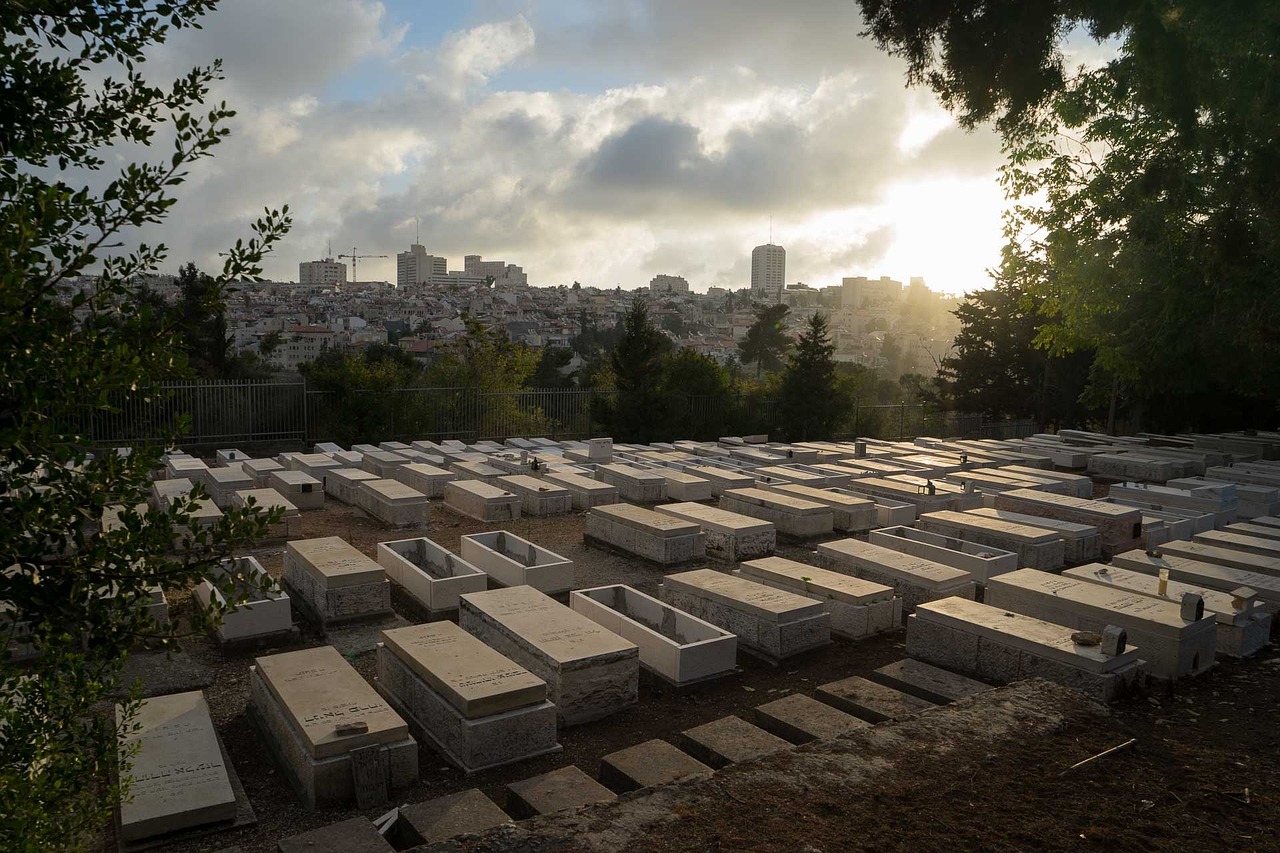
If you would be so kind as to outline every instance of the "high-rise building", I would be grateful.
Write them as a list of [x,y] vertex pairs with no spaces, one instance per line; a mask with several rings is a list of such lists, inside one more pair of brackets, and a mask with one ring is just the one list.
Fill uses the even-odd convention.
[[433,276],[447,276],[447,258],[428,254],[422,245],[416,243],[411,245],[409,252],[397,253],[397,286],[401,287],[429,282]]
[[466,255],[464,259],[464,271],[466,275],[483,278],[493,277],[495,285],[501,287],[520,287],[527,286],[527,276],[520,266],[500,261],[484,261],[480,255]]
[[902,298],[903,292],[902,282],[883,276],[875,280],[862,276],[846,277],[842,279],[842,287],[843,295],[842,304],[844,308],[854,309],[895,304]]
[[685,277],[660,274],[654,277],[650,283],[650,293],[655,294],[689,294],[689,285]]
[[321,285],[319,284],[342,284],[347,282],[347,267],[345,263],[337,261],[331,257],[323,259],[299,263],[299,283],[304,284]]
[[781,302],[784,286],[786,253],[784,247],[769,243],[754,248],[752,252],[751,283],[751,296],[753,300],[770,304],[777,304]]

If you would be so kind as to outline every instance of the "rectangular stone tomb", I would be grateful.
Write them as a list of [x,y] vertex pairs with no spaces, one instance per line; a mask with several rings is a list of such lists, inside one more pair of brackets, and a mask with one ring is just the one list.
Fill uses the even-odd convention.
[[1116,589],[1148,596],[1180,606],[1184,594],[1195,594],[1203,600],[1206,614],[1216,619],[1216,649],[1218,654],[1239,658],[1251,656],[1268,643],[1272,618],[1261,606],[1257,596],[1237,596],[1201,585],[1170,581],[1163,584],[1157,576],[1117,567],[1093,564],[1066,570],[1063,576]]
[[410,462],[409,458],[397,452],[382,450],[374,450],[363,453],[361,465],[363,469],[376,475],[380,478],[394,478],[394,469]]
[[934,561],[853,539],[818,544],[815,560],[818,566],[892,587],[901,599],[903,612],[909,612],[920,603],[948,597],[957,596],[972,600],[977,595],[972,575],[966,571]]
[[1167,571],[1170,579],[1229,593],[1242,589],[1247,589],[1255,593],[1266,611],[1273,614],[1280,611],[1280,576],[1233,568],[1168,554],[1154,557],[1141,549],[1117,555],[1112,560],[1111,566],[1158,576],[1161,571]]
[[1101,554],[1101,536],[1099,530],[1093,526],[988,508],[978,508],[966,514],[986,517],[1049,530],[1061,536],[1064,541],[1064,557],[1067,564],[1080,564],[1097,561]]
[[865,532],[877,526],[875,502],[870,498],[858,496],[841,490],[818,488],[799,484],[791,483],[769,486],[768,490],[814,502],[830,507],[833,512],[833,529],[845,532]]
[[551,472],[542,477],[547,482],[566,489],[570,492],[574,509],[586,511],[595,506],[617,503],[619,499],[617,487],[581,474],[558,472]]
[[699,524],[632,505],[620,503],[594,507],[586,517],[584,542],[618,550],[667,567],[706,558],[707,538]]
[[459,596],[464,593],[484,591],[487,587],[487,574],[426,537],[378,543],[378,562],[390,580],[398,585],[434,617],[457,611]]
[[547,682],[548,699],[555,705],[560,725],[576,725],[605,717],[638,702],[639,651],[636,645],[527,585],[461,596],[459,626]]
[[378,684],[399,712],[408,720],[415,735],[425,738],[450,761],[469,773],[560,750],[556,737],[556,708],[547,698],[547,683],[448,620],[384,631],[377,652]]
[[272,472],[268,477],[269,486],[291,501],[299,510],[319,509],[323,507],[325,493],[322,483],[314,477],[301,471],[282,470]]
[[873,681],[937,704],[944,704],[977,695],[991,689],[990,685],[975,680],[910,658],[906,658],[876,669],[868,677]]
[[248,509],[251,505],[259,512],[264,514],[273,510],[280,510],[280,519],[268,532],[268,537],[287,537],[290,521],[300,515],[296,506],[273,488],[241,490],[233,494],[231,506],[238,509]]
[[1280,559],[1200,542],[1171,541],[1162,544],[1157,550],[1163,555],[1169,555],[1280,577]]
[[1018,569],[1018,554],[1006,550],[976,543],[938,533],[934,533],[909,527],[896,526],[871,531],[868,538],[870,544],[901,552],[969,572],[977,584],[983,585],[993,576]]
[[[198,605],[204,610],[214,606],[224,610],[214,632],[220,643],[254,643],[289,636],[293,631],[291,604],[288,596],[253,557],[239,557],[215,567],[214,578],[205,580],[195,586],[192,591]],[[229,606],[221,587],[231,581],[236,591],[247,596],[243,601]]]
[[1253,535],[1232,530],[1217,530],[1195,535],[1192,541],[1216,547],[1233,550],[1270,558],[1280,558],[1280,541],[1271,537]]
[[680,736],[680,746],[687,753],[708,766],[716,769],[789,749],[792,745],[780,737],[735,716],[728,716],[682,732]]
[[655,506],[658,513],[698,524],[706,534],[706,551],[709,556],[731,562],[773,554],[776,543],[776,532],[773,523],[699,503],[686,502]]
[[953,493],[939,491],[931,495],[925,486],[882,477],[866,477],[855,480],[851,489],[858,494],[869,496],[876,500],[888,499],[913,505],[917,514],[956,508]]
[[495,582],[505,587],[529,586],[549,596],[572,590],[574,581],[574,565],[572,561],[504,530],[462,536],[460,550],[463,559],[484,573]]
[[1216,525],[1226,525],[1236,520],[1238,513],[1238,499],[1234,490],[1228,491],[1206,487],[1170,487],[1139,483],[1123,483],[1110,486],[1109,496],[1122,500],[1132,501],[1159,508],[1167,507],[1192,510],[1203,513],[1213,513]]
[[1045,528],[967,513],[945,511],[922,514],[917,525],[923,530],[1004,549],[1018,554],[1020,564],[1047,571],[1056,571],[1063,567],[1065,560],[1065,541],[1059,533]]
[[637,503],[652,503],[664,500],[667,496],[667,481],[662,475],[650,470],[616,463],[598,465],[595,470],[595,478],[600,481],[615,486],[621,498]]
[[324,486],[325,492],[336,500],[349,505],[356,505],[358,491],[360,483],[372,480],[381,479],[375,474],[356,468],[339,468],[326,471],[324,479]]
[[267,488],[270,473],[283,469],[282,465],[274,459],[250,459],[240,463],[241,470],[253,477],[254,483],[253,488]]
[[510,475],[497,478],[496,484],[520,497],[522,515],[538,517],[567,514],[573,510],[573,498],[568,489],[553,483],[526,475]]
[[[152,501],[156,508],[166,512],[178,499],[188,499],[195,487],[191,480],[184,478],[154,481],[152,487]],[[208,526],[216,523],[224,515],[212,499],[206,498],[196,499],[195,507],[188,506],[187,511],[190,517],[189,522],[192,527]]]
[[211,498],[218,507],[224,509],[229,508],[232,503],[232,497],[236,492],[254,488],[256,481],[252,475],[244,471],[238,466],[208,469],[205,473],[205,482]]
[[773,523],[780,534],[797,539],[804,539],[830,534],[834,525],[834,512],[830,506],[796,496],[757,488],[727,490],[719,499],[720,508]]
[[754,722],[761,728],[792,743],[802,744],[817,740],[831,740],[849,733],[869,728],[871,724],[823,702],[800,693],[795,693],[754,708]]
[[236,817],[237,805],[225,757],[202,691],[194,691],[145,699],[133,721],[140,729],[121,735],[120,749],[138,748],[132,758],[130,799],[119,806],[119,836],[123,842],[134,842],[160,835],[210,824],[224,823],[229,827]]
[[1133,549],[1139,545],[1142,534],[1142,517],[1138,509],[1115,504],[1083,499],[1065,495],[1058,495],[1031,489],[1026,489],[1000,493],[993,497],[994,509],[1004,510],[1098,527],[1102,541],[1102,554],[1106,556]]
[[306,808],[355,802],[366,809],[386,802],[389,789],[404,787],[418,778],[418,746],[404,721],[333,646],[323,646],[257,658],[250,672],[250,705],[272,748]]
[[712,769],[666,741],[657,739],[652,739],[631,747],[606,755],[602,758],[598,774],[600,781],[614,791],[626,792],[669,783],[692,776],[709,775]]
[[475,480],[487,483],[494,484],[498,478],[503,475],[503,471],[486,463],[477,461],[458,461],[452,463],[449,468],[460,480]]
[[194,480],[203,481],[205,472],[209,469],[207,465],[203,460],[183,455],[172,455],[167,458],[165,462],[166,479],[179,479],[188,478]]
[[888,497],[865,494],[855,488],[831,490],[837,493],[853,497],[871,500],[874,504],[875,520],[874,527],[908,526],[914,524],[918,516],[916,505],[907,502],[893,499]]
[[323,627],[348,620],[391,614],[390,585],[379,565],[339,537],[325,537],[289,542],[284,555],[284,577],[300,602]]
[[521,515],[521,500],[518,495],[497,486],[475,479],[453,480],[446,484],[444,494],[445,505],[459,513],[483,521],[504,521],[518,519]]
[[1216,645],[1214,617],[1184,619],[1181,604],[1030,569],[1023,569],[994,579],[987,587],[985,600],[989,604],[1083,631],[1101,632],[1107,625],[1115,625],[1125,630],[1130,640],[1141,647],[1151,673],[1167,680],[1201,673],[1213,666]]
[[670,683],[681,686],[729,674],[736,669],[737,637],[732,633],[625,585],[614,585],[574,591],[570,597],[571,608],[639,647],[640,664]]
[[815,697],[837,709],[873,724],[894,720],[905,719],[936,707],[936,703],[859,676],[854,676],[819,686],[815,691]]
[[702,465],[684,465],[684,471],[710,483],[712,496],[719,497],[725,490],[743,488],[753,488],[756,484],[756,478],[749,474],[722,468]]
[[1079,690],[1105,703],[1123,697],[1139,683],[1145,668],[1141,649],[1129,645],[1121,654],[1108,654],[1102,645],[1081,645],[1073,639],[1076,629],[989,605],[954,597],[921,604],[907,620],[907,653],[918,660],[998,684],[1037,676]]
[[433,465],[421,462],[413,462],[393,468],[392,476],[400,482],[431,498],[435,498],[443,496],[446,484],[456,478],[455,474]]
[[666,497],[672,500],[690,502],[711,500],[713,496],[713,491],[711,482],[692,473],[664,467],[658,467],[649,469],[663,477],[666,483]]
[[391,479],[377,479],[360,482],[356,494],[356,505],[384,523],[394,527],[410,527],[429,523],[429,498],[424,494],[400,481]]
[[701,569],[666,576],[659,587],[659,597],[664,602],[736,634],[741,648],[772,662],[830,644],[831,618],[822,603],[799,594],[708,569]]
[[1259,538],[1273,540],[1280,540],[1280,527],[1276,527],[1265,524],[1261,524],[1245,522],[1240,522],[1227,525],[1222,532],[1234,533]]
[[735,575],[768,586],[789,591],[820,602],[831,616],[831,633],[850,639],[858,639],[898,627],[901,623],[901,600],[895,596],[892,587],[844,574],[777,557],[769,557],[742,563]]
[[301,454],[290,457],[288,467],[292,470],[297,470],[307,474],[322,482],[326,471],[345,466],[341,462],[328,453],[314,453],[310,454]]

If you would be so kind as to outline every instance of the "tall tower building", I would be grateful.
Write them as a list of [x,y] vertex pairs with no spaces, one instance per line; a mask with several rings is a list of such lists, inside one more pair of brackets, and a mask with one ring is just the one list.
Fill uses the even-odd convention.
[[397,288],[430,281],[433,276],[447,276],[447,258],[428,254],[422,245],[416,243],[411,245],[409,252],[397,253]]
[[330,257],[320,260],[303,262],[299,263],[299,283],[304,284],[342,284],[347,282],[347,265]]
[[780,303],[784,287],[786,254],[784,247],[769,243],[754,248],[752,252],[751,293],[753,300],[773,304]]

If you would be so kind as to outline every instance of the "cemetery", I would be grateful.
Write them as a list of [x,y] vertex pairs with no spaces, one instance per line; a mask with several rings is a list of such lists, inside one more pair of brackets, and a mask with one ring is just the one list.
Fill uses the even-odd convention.
[[[946,726],[991,698],[1057,690],[1120,708],[1163,685],[1211,682],[1226,661],[1248,666],[1265,654],[1280,601],[1280,520],[1261,514],[1244,523],[1228,510],[1238,483],[1170,477],[1139,490],[1065,470],[1032,442],[892,443],[785,445],[754,441],[688,442],[659,446],[520,440],[529,445],[447,442],[352,447],[327,443],[279,458],[171,456],[153,494],[158,506],[201,483],[225,485],[228,507],[281,506],[287,517],[257,549],[224,564],[190,592],[194,607],[227,609],[202,655],[242,671],[243,688],[215,681],[196,691],[166,691],[151,698],[140,734],[146,783],[117,817],[121,845],[165,844],[187,853],[194,838],[221,835],[246,849],[395,849],[593,810],[629,807],[618,795],[668,796],[732,766],[767,766],[780,755],[919,724]],[[261,835],[266,804],[293,815],[290,824]],[[182,764],[201,768],[178,788],[160,781]],[[202,503],[196,524],[218,517],[217,498]],[[232,606],[219,590],[230,580],[240,602]],[[191,737],[173,744],[176,715]],[[262,767],[277,774],[262,793]],[[739,685],[769,685],[757,695]]]

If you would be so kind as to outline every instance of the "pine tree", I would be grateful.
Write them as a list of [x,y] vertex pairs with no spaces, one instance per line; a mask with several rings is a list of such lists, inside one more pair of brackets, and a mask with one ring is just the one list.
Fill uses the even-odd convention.
[[671,342],[653,323],[649,315],[647,301],[638,297],[623,318],[621,335],[611,357],[617,392],[617,403],[615,409],[615,437],[628,441],[647,443],[654,440],[666,421],[666,406],[663,394],[665,358],[672,348]]
[[809,320],[794,349],[782,377],[779,399],[779,418],[783,433],[789,441],[816,440],[830,437],[849,413],[850,405],[847,395],[837,381],[833,344],[830,339],[827,317],[821,313],[815,313]]

